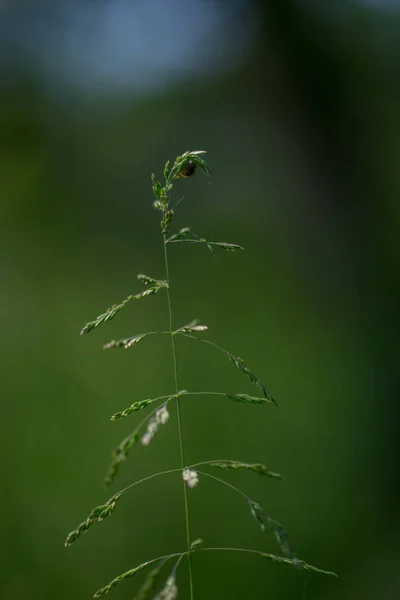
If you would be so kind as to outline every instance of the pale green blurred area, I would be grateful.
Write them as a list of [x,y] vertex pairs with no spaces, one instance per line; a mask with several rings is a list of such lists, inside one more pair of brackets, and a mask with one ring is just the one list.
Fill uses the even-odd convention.
[[[398,353],[399,221],[400,46],[389,43],[399,31],[399,14],[382,14],[351,3],[340,3],[342,16],[316,14],[294,2],[281,9],[272,2],[257,6],[260,29],[252,54],[235,71],[169,88],[165,93],[130,103],[129,96],[90,94],[56,103],[30,69],[9,74],[1,98],[1,303],[2,327],[0,444],[2,449],[0,598],[9,600],[85,599],[118,574],[156,556],[185,549],[182,480],[174,474],[135,487],[120,500],[115,513],[67,550],[63,546],[65,535],[118,489],[153,472],[180,466],[175,412],[148,448],[137,444],[110,491],[101,487],[112,449],[133,430],[141,415],[110,423],[109,416],[136,401],[174,391],[171,350],[168,338],[152,338],[129,350],[102,352],[103,342],[168,326],[167,300],[163,293],[128,306],[115,320],[84,337],[78,336],[81,325],[140,288],[136,273],[164,278],[163,252],[149,178],[151,170],[161,175],[165,161],[188,149],[206,149],[212,175],[177,182],[173,198],[188,197],[178,207],[173,227],[190,226],[200,235],[245,246],[245,253],[212,255],[204,247],[175,244],[170,247],[171,290],[176,327],[198,317],[210,327],[207,337],[243,358],[276,397],[280,408],[236,404],[219,397],[188,397],[181,400],[187,463],[221,458],[263,463],[286,476],[284,481],[266,480],[250,473],[215,473],[244,490],[287,528],[299,558],[339,574],[338,581],[304,573],[241,554],[200,553],[193,558],[196,598],[258,598],[346,600],[396,599],[399,595]],[[203,477],[189,495],[193,539],[201,536],[207,546],[234,546],[280,553],[271,536],[262,536],[243,498]],[[255,393],[257,389],[219,353],[190,340],[178,339],[179,384],[183,389]],[[132,599],[142,579],[141,574],[112,592],[114,598]],[[178,575],[179,598],[188,598],[186,566],[183,562]]]

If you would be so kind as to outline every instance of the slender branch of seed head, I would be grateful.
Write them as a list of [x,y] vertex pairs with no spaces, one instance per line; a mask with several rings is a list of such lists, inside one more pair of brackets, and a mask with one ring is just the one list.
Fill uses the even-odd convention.
[[184,394],[185,396],[192,395],[209,395],[222,396],[226,396],[226,394],[222,392],[204,391],[199,391],[197,392],[188,392]]
[[214,551],[231,551],[246,552],[258,554],[262,554],[262,552],[260,551],[249,549],[242,548],[226,547],[212,547],[206,548],[200,547],[202,548],[197,548],[193,550],[193,552]]
[[[204,242],[200,239],[178,239],[174,240],[171,240],[167,243],[179,243],[183,242],[192,243],[207,243],[205,242]],[[206,242],[211,244],[214,242]]]
[[215,459],[217,460],[212,460],[201,462],[199,462],[189,466],[190,469],[196,468],[197,466],[210,465],[208,464],[223,463],[232,462],[232,459]]
[[[176,391],[176,398],[178,429],[180,450],[181,464],[182,470],[185,466],[184,449],[181,416],[179,392],[178,376],[176,352],[174,329],[173,331],[172,310],[168,257],[167,244],[167,234],[163,233],[166,280],[168,285],[166,289],[169,313],[169,319],[172,348],[174,371],[174,375]],[[194,592],[192,566],[190,542],[190,524],[187,487],[185,481],[183,481],[184,497],[187,550],[189,573],[190,596],[191,600],[194,600]],[[163,218],[165,220],[165,211]]]
[[120,494],[124,493],[133,487],[147,481],[162,475],[164,475],[177,472],[182,472],[182,468],[176,468],[174,469],[168,470],[156,473],[134,482],[130,484],[126,487],[116,493]]
[[267,558],[273,561],[292,565],[301,567],[306,570],[318,572],[321,574],[329,576],[338,577],[336,573],[319,569],[298,559],[291,559],[271,554],[256,550],[243,548],[223,547],[210,547],[208,548],[197,548],[193,550],[193,552],[214,551],[227,551],[244,552],[253,554],[257,554],[263,558]]
[[231,353],[217,345],[217,344],[211,341],[204,338],[197,337],[187,333],[182,332],[178,330],[174,332],[175,336],[177,334],[208,344],[214,347],[226,355],[230,355]]
[[242,491],[236,487],[220,478],[205,472],[200,471],[196,469],[195,469],[198,474],[205,476],[220,482],[221,483],[229,487],[243,496],[247,500],[251,500],[251,498],[246,494]]
[[160,561],[166,561],[172,558],[177,557],[182,557],[186,555],[187,553],[186,551],[182,553],[172,553],[168,555],[161,556],[150,560],[145,562],[146,566],[147,566],[155,562]]
[[183,552],[178,559],[175,564],[172,572],[171,575],[175,575],[175,574],[180,563],[184,556],[187,555],[187,552]]
[[172,210],[176,210],[175,209],[181,202],[187,198],[186,196],[182,196],[175,204],[172,208]]

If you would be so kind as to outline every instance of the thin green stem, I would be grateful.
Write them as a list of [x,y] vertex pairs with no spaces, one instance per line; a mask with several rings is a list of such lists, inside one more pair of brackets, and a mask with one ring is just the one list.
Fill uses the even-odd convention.
[[198,474],[199,472],[199,474],[210,478],[220,482],[232,489],[240,494],[248,500],[251,500],[249,496],[242,491],[236,487],[225,481],[221,479],[220,478],[205,472],[200,471],[196,469],[195,469]]
[[258,551],[250,549],[239,548],[225,547],[211,547],[209,548],[199,548],[194,550],[194,552],[215,551],[235,551],[252,553],[264,555],[261,551]]
[[184,394],[182,395],[210,395],[221,396],[225,396],[226,398],[226,393],[220,392],[206,392],[200,391],[198,392],[187,392]]
[[139,484],[147,481],[162,475],[164,475],[176,472],[181,472],[182,470],[181,468],[177,468],[175,469],[167,470],[165,471],[156,473],[146,477],[140,480],[136,481],[119,491],[117,494],[124,493],[133,487]]
[[231,353],[217,345],[217,344],[209,340],[202,338],[197,337],[193,335],[186,333],[177,330],[176,333],[177,334],[208,344],[214,347],[226,355],[230,356],[232,354]]
[[208,465],[218,463],[225,463],[232,462],[232,459],[215,459],[217,460],[212,460],[200,462],[190,465],[189,468],[195,468],[199,466]]
[[209,548],[200,548],[193,550],[193,552],[216,551],[232,551],[256,554],[266,559],[282,564],[290,565],[296,567],[309,571],[315,572],[320,574],[337,578],[339,576],[335,573],[330,571],[325,571],[296,558],[289,558],[262,552],[255,550],[242,548],[220,547],[211,547]]
[[[175,340],[175,336],[173,328],[172,313],[172,308],[170,288],[170,282],[168,258],[167,245],[167,236],[164,232],[163,236],[166,279],[168,285],[167,289],[167,295],[169,314],[169,320],[173,359],[174,376],[176,392],[176,400],[179,440],[181,464],[183,470],[185,466],[185,461],[183,435],[179,391],[177,362]],[[194,600],[194,592],[192,566],[190,542],[190,525],[188,499],[186,483],[183,481],[184,496],[187,551],[189,571],[190,593],[191,600]]]

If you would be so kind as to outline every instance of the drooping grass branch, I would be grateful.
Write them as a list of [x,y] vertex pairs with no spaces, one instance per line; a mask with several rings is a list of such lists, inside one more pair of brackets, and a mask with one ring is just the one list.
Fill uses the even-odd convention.
[[[130,484],[110,497],[106,502],[93,508],[85,520],[67,536],[65,545],[69,546],[89,531],[92,526],[113,514],[120,498],[136,486],[164,475],[180,473],[183,485],[184,529],[187,550],[170,554],[146,561],[115,578],[95,594],[96,599],[107,594],[122,582],[153,565],[134,600],[176,600],[178,593],[176,573],[185,556],[188,562],[190,598],[194,600],[195,590],[193,575],[192,555],[197,552],[220,551],[231,551],[256,554],[272,562],[326,575],[336,576],[331,572],[317,568],[297,558],[290,543],[288,534],[279,522],[266,513],[262,506],[233,484],[203,470],[207,468],[228,472],[243,471],[260,475],[273,480],[283,479],[280,474],[270,470],[264,464],[225,459],[201,461],[188,466],[185,459],[185,442],[181,406],[189,396],[216,396],[247,405],[277,404],[268,389],[242,359],[209,340],[198,335],[207,331],[208,327],[195,320],[176,329],[173,326],[173,318],[168,248],[170,243],[184,243],[203,245],[214,253],[217,248],[231,253],[244,249],[238,244],[208,240],[193,233],[190,227],[181,228],[175,233],[170,232],[176,210],[184,197],[171,206],[170,202],[174,186],[179,179],[192,177],[198,167],[206,175],[211,174],[203,157],[204,151],[191,151],[178,156],[174,163],[167,162],[163,171],[164,184],[153,173],[151,177],[152,187],[155,198],[154,207],[161,212],[161,231],[164,259],[165,279],[157,279],[140,273],[137,278],[146,287],[143,291],[127,296],[121,303],[113,305],[83,327],[80,334],[86,334],[109,322],[131,302],[155,295],[165,288],[168,308],[168,327],[160,331],[151,331],[108,342],[103,345],[104,349],[132,348],[148,337],[167,336],[171,339],[172,371],[175,390],[170,394],[131,401],[127,407],[112,414],[111,421],[119,421],[127,417],[135,420],[135,414],[142,411],[146,414],[113,452],[111,464],[105,482],[109,486],[114,480],[133,447],[140,441],[143,447],[148,446],[162,427],[166,426],[170,418],[169,410],[171,402],[175,403],[178,430],[179,465],[165,471],[154,473]],[[242,496],[246,500],[252,516],[263,533],[271,532],[275,537],[284,556],[278,556],[255,550],[240,548],[203,548],[201,539],[191,540],[188,489],[195,488],[203,477],[216,481]],[[202,342],[218,350],[261,391],[259,397],[243,392],[201,391],[190,391],[179,388],[177,349],[177,340],[182,336]],[[161,573],[165,565],[173,558],[175,562],[167,578],[161,581]]]

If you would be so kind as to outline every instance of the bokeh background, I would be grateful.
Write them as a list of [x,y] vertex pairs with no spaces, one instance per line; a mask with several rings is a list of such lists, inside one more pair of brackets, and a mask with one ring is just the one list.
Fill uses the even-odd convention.
[[[112,304],[139,290],[136,273],[164,277],[158,215],[152,207],[151,170],[161,175],[165,161],[188,149],[207,149],[212,176],[178,181],[173,198],[187,197],[176,212],[175,227],[191,226],[200,236],[244,245],[245,253],[212,255],[204,247],[175,244],[170,251],[174,320],[177,326],[197,317],[210,326],[209,338],[244,358],[277,397],[279,408],[240,405],[217,397],[187,398],[182,402],[187,463],[222,457],[264,463],[287,477],[282,483],[248,473],[221,474],[257,500],[290,531],[296,552],[302,559],[341,574],[338,580],[312,576],[247,555],[207,553],[194,556],[196,598],[391,600],[399,597],[398,355],[400,138],[400,6],[397,0],[276,1],[158,0],[3,0],[0,4],[0,82],[1,382],[0,597],[5,600],[85,599],[118,574],[154,556],[185,548],[182,485],[178,475],[156,479],[127,493],[112,516],[69,549],[63,547],[65,535],[117,489],[152,472],[175,467],[180,461],[175,413],[148,448],[137,445],[111,491],[101,488],[112,448],[135,427],[140,415],[110,423],[110,415],[138,400],[174,390],[169,339],[151,339],[128,351],[102,352],[104,341],[166,326],[168,317],[165,294],[131,305],[113,321],[84,338],[79,336],[80,327]],[[233,545],[277,552],[273,538],[261,534],[242,497],[204,477],[190,495],[193,538],[202,537],[208,545]],[[181,388],[253,393],[257,390],[216,351],[179,339],[178,354]],[[113,592],[115,598],[132,599],[142,578],[138,576]],[[179,575],[180,599],[188,598],[186,567],[183,562]]]

